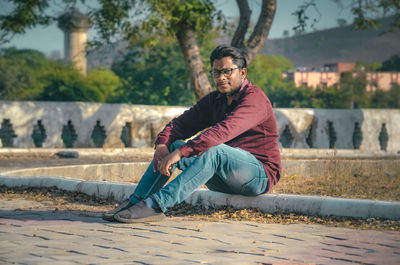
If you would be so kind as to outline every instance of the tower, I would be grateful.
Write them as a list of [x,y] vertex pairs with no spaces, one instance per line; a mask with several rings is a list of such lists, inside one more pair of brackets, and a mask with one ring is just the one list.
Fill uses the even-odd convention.
[[87,66],[86,59],[86,54],[85,50],[87,39],[87,33],[90,27],[89,21],[86,15],[82,14],[77,8],[72,8],[58,18],[58,26],[64,33],[64,59],[69,62],[72,62],[75,66],[82,74],[86,75]]

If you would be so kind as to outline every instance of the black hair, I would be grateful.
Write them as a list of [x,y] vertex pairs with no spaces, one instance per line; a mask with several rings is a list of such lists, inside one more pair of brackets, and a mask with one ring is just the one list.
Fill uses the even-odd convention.
[[233,61],[233,63],[242,69],[243,68],[247,68],[247,62],[245,56],[245,52],[242,50],[238,48],[226,45],[218,45],[211,54],[210,57],[210,61],[211,67],[213,66],[213,62],[217,59],[221,59],[225,57],[231,57]]

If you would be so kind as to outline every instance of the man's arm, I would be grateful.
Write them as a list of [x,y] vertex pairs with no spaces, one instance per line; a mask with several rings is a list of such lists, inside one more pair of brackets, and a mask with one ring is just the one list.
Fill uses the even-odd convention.
[[170,176],[170,172],[172,168],[172,166],[180,160],[182,156],[182,154],[179,149],[176,149],[176,150],[166,156],[158,162],[158,169],[160,173],[166,176]]
[[227,142],[231,140],[261,123],[269,117],[269,115],[273,115],[271,108],[268,108],[269,101],[265,95],[261,90],[255,89],[253,91],[249,92],[239,104],[227,117],[185,144],[179,148],[183,156],[188,157],[193,155],[197,155],[207,150],[213,146]]
[[[156,171],[157,169],[163,174],[169,176],[170,169],[174,163],[178,162],[182,155],[182,154],[179,150],[170,154],[168,147],[170,144],[177,140],[183,140],[189,138],[203,129],[209,126],[210,120],[209,121],[210,114],[208,113],[210,104],[211,104],[209,96],[205,96],[194,106],[167,124],[165,128],[159,133],[155,142],[155,152],[153,158],[153,170]],[[159,162],[163,161],[163,163]]]
[[170,123],[168,123],[164,129],[159,133],[155,142],[155,145],[162,144],[168,146],[177,140],[184,140],[191,137],[200,131],[210,126],[211,124],[210,118],[211,116],[209,112],[211,104],[212,104],[210,94],[201,99],[195,105],[178,117],[173,119]]

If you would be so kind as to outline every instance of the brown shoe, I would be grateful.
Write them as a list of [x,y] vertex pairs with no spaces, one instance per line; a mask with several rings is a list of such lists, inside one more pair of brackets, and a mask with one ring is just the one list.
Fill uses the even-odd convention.
[[127,208],[133,205],[130,201],[131,200],[127,199],[123,201],[116,207],[116,208],[108,212],[104,213],[103,212],[102,219],[104,220],[112,222],[115,222],[114,215],[119,212],[126,209]]
[[156,210],[150,207],[148,207],[144,200],[122,211],[120,211],[116,214],[114,215],[114,219],[120,222],[127,223],[153,222],[162,221],[165,217],[164,213],[160,210]]

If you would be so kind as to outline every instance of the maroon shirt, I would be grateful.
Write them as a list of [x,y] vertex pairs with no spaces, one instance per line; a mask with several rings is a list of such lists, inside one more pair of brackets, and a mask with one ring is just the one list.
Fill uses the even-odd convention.
[[268,177],[268,187],[266,192],[270,190],[279,180],[281,171],[281,163],[280,154],[278,146],[278,136],[276,122],[272,107],[270,101],[261,89],[253,85],[246,79],[230,105],[227,107],[227,101],[225,96],[218,91],[213,91],[198,101],[198,103],[178,117],[172,120],[159,134],[155,144],[165,144],[168,146],[176,140],[189,138],[203,130],[203,132],[195,137],[179,148],[184,157],[189,157],[194,155],[198,155],[212,147],[221,144],[225,144],[235,148],[240,148],[249,152],[253,155],[261,162],[264,167]]

